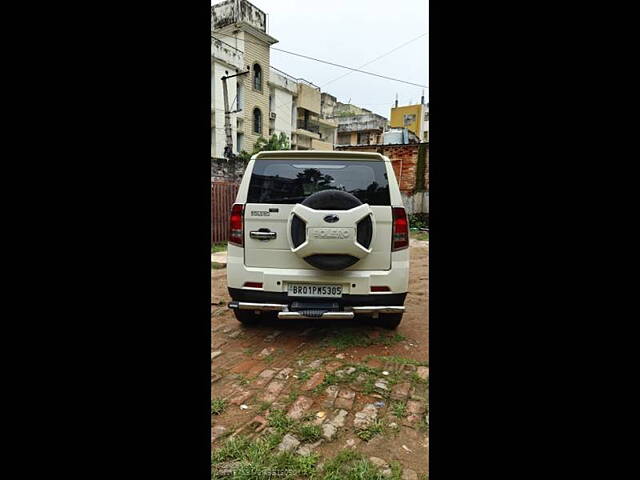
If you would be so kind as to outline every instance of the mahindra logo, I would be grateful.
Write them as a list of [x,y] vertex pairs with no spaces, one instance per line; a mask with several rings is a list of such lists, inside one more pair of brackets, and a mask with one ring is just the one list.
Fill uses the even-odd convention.
[[311,237],[318,239],[346,239],[350,237],[350,229],[330,228],[317,228],[315,229],[310,229]]
[[339,217],[338,216],[334,214],[331,214],[324,217],[324,221],[328,223],[334,223],[338,221],[339,219]]

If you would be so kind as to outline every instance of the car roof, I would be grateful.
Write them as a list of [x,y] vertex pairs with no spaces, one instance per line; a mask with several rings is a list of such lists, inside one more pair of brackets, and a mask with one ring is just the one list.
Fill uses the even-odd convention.
[[352,160],[373,160],[384,161],[385,157],[379,153],[375,152],[334,151],[324,150],[281,150],[277,151],[261,151],[251,158],[256,160],[265,159],[296,159],[300,160],[307,159],[329,159]]

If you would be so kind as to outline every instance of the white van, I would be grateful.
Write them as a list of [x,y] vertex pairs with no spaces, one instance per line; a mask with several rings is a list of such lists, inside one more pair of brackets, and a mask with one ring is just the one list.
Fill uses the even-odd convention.
[[247,165],[230,218],[230,234],[227,263],[228,288],[232,301],[229,305],[241,323],[254,323],[269,315],[284,319],[316,318],[321,319],[368,319],[387,328],[396,328],[402,319],[409,275],[409,226],[396,178],[389,159],[377,153],[334,151],[269,151],[255,154]]

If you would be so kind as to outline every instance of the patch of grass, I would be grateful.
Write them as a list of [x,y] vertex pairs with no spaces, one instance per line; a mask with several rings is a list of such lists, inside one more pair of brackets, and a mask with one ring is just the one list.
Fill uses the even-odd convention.
[[360,330],[352,329],[345,329],[340,331],[334,336],[325,341],[321,342],[326,346],[330,346],[340,350],[355,347],[366,347],[379,344],[388,346],[400,342],[406,338],[399,334],[389,335],[381,335],[375,338],[371,338],[367,335],[363,335]]
[[294,388],[288,395],[286,402],[287,407],[288,406],[292,404],[298,397],[299,396],[299,392],[298,390]]
[[263,412],[267,410],[271,405],[271,402],[261,401],[258,406],[258,408],[259,412]]
[[427,379],[423,379],[414,372],[409,375],[409,378],[412,383],[423,384],[427,384],[428,386],[428,377]]
[[315,477],[319,480],[383,480],[384,478],[381,473],[369,460],[364,458],[360,453],[350,450],[346,450],[339,453],[325,464],[321,472]]
[[226,268],[226,265],[221,263],[215,262],[211,262],[211,268],[214,269],[222,269]]
[[388,346],[398,343],[406,339],[407,338],[402,335],[398,334],[393,334],[395,335],[387,336],[381,336],[377,338],[381,341],[379,341],[380,344]]
[[267,418],[269,426],[275,428],[277,432],[284,434],[288,433],[296,425],[295,421],[287,417],[284,411],[279,410],[275,410],[269,414],[268,418]]
[[221,448],[213,452],[211,459],[212,473],[211,479],[234,478],[252,480],[264,479],[266,473],[271,478],[277,478],[287,480],[293,480],[297,478],[313,478],[318,460],[317,454],[305,457],[289,453],[271,452],[281,440],[283,435],[274,434],[255,440],[249,440],[243,437],[237,437],[227,440]]
[[396,356],[367,355],[363,360],[366,361],[373,359],[403,365],[428,366],[428,362],[422,362],[412,359]]
[[392,461],[394,462],[391,462],[390,467],[392,472],[391,477],[388,477],[392,480],[401,480],[402,471],[402,467],[400,463],[396,461]]
[[309,422],[315,419],[316,417],[315,413],[310,412],[301,417],[300,422]]
[[305,381],[309,379],[315,371],[315,369],[311,369],[313,370],[307,370],[297,373],[298,379],[300,381]]
[[218,415],[222,413],[223,413],[227,406],[227,401],[223,399],[219,398],[218,398],[211,400],[211,411],[212,415]]
[[376,390],[375,383],[376,379],[374,378],[368,377],[363,384],[362,389],[363,393],[367,394],[371,394],[375,392]]
[[211,246],[211,251],[212,255],[214,253],[225,251],[227,250],[227,244],[226,242],[224,243],[216,243]]
[[395,402],[391,405],[391,409],[394,415],[399,418],[403,418],[407,416],[406,408],[406,404],[407,403],[398,401],[399,402]]
[[357,431],[356,434],[359,438],[365,441],[371,440],[375,435],[384,433],[384,425],[380,419],[376,420],[370,425],[364,429]]
[[296,429],[296,433],[301,442],[306,442],[313,443],[321,438],[322,432],[320,426],[314,425],[301,425]]

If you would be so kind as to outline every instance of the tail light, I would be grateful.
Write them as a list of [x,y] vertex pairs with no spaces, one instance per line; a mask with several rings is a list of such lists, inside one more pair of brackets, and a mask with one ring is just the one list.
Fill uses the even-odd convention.
[[236,246],[243,247],[243,226],[244,204],[234,204],[232,208],[230,218],[230,222],[229,243]]
[[370,288],[371,292],[385,292],[390,291],[390,288],[387,286],[371,286]]
[[244,287],[255,288],[261,288],[263,287],[263,283],[261,282],[245,282],[244,285]]
[[409,228],[408,221],[404,207],[392,207],[393,215],[392,244],[392,250],[394,251],[408,248],[409,244]]

